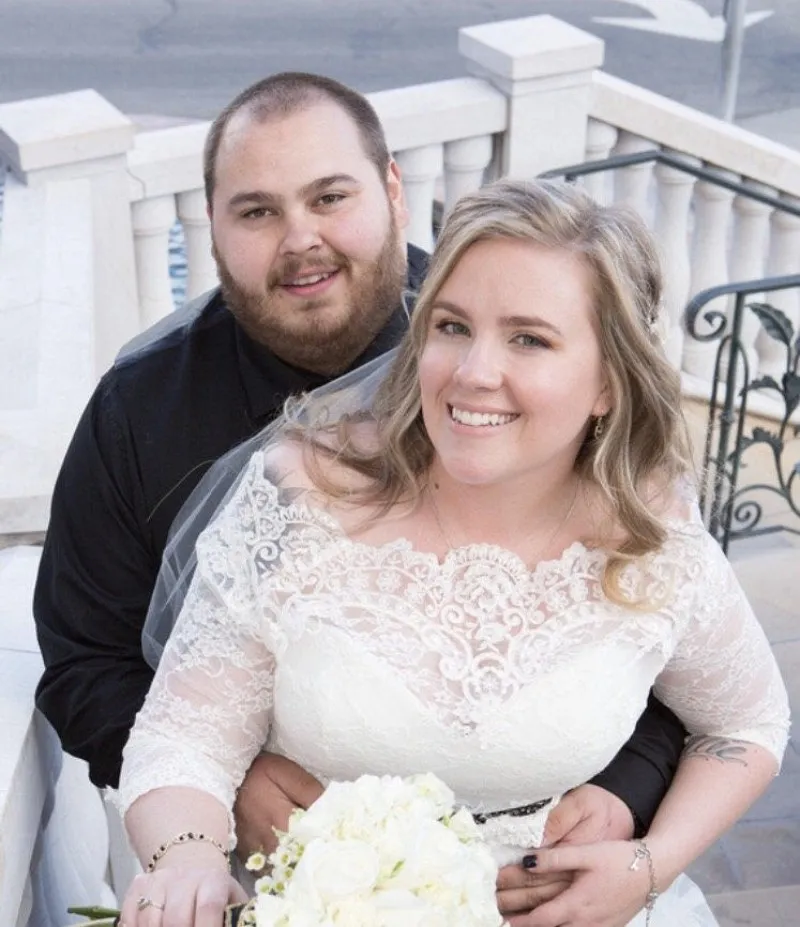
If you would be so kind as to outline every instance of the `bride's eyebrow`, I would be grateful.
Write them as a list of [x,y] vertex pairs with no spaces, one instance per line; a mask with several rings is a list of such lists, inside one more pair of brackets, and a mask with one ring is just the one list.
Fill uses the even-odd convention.
[[561,330],[554,324],[538,316],[521,316],[516,315],[503,317],[499,319],[500,324],[510,328],[515,328],[519,327],[545,329],[550,331],[557,335],[562,335]]
[[464,319],[469,319],[469,314],[463,309],[456,304],[453,303],[446,300],[436,300],[431,307],[431,312],[438,310],[452,314]]
[[[514,315],[501,317],[498,321],[501,326],[509,328],[530,328],[545,329],[559,336],[563,335],[561,330],[554,323],[535,315],[531,316]],[[470,319],[469,313],[458,305],[446,300],[436,300],[431,307],[431,311],[441,310],[466,320]]]

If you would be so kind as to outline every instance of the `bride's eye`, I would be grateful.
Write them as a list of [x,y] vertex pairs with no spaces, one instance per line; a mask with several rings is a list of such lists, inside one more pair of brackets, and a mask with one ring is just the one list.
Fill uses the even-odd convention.
[[525,348],[550,348],[550,343],[541,337],[530,333],[521,333],[513,337],[514,342]]
[[467,326],[461,322],[452,320],[441,320],[435,324],[436,330],[448,335],[469,335],[469,330]]

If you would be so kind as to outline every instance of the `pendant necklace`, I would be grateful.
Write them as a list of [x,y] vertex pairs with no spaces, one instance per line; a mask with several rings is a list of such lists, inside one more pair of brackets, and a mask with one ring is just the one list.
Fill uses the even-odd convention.
[[[570,504],[565,513],[545,542],[539,549],[533,562],[538,562],[541,554],[547,550],[567,523],[574,512],[577,502],[580,480],[578,480]],[[427,492],[431,502],[431,506],[439,532],[449,551],[456,548],[448,536],[441,517],[432,487],[429,486]]]

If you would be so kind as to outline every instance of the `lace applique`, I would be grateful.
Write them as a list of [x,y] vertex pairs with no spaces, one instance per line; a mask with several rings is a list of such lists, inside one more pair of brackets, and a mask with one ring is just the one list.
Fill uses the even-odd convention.
[[[265,478],[261,457],[256,454],[236,495],[198,543],[198,566],[192,587],[130,741],[123,773],[122,806],[150,788],[193,780],[231,807],[235,789],[270,730],[276,673],[293,648],[331,647],[332,633],[339,653],[348,655],[339,674],[330,666],[328,684],[344,694],[359,665],[375,667],[414,697],[443,729],[467,737],[496,722],[521,693],[560,672],[561,712],[571,709],[573,743],[585,739],[587,752],[616,752],[620,726],[586,728],[581,665],[609,676],[604,685],[620,702],[603,706],[611,720],[642,694],[632,686],[657,684],[658,693],[692,731],[726,734],[759,743],[781,756],[789,725],[786,698],[769,646],[719,548],[698,523],[672,522],[663,550],[625,568],[623,587],[661,605],[648,611],[626,609],[605,600],[600,582],[606,555],[576,542],[558,558],[529,570],[514,553],[486,544],[452,550],[442,562],[401,539],[378,547],[351,540],[331,515],[276,487]],[[317,707],[299,702],[291,707],[299,724]],[[304,696],[325,703],[331,694],[316,687]],[[536,794],[526,788],[519,797],[524,803]],[[523,733],[535,743],[534,727]],[[329,731],[346,742],[346,732]],[[357,743],[353,756],[366,755]],[[576,783],[564,780],[560,792]]]

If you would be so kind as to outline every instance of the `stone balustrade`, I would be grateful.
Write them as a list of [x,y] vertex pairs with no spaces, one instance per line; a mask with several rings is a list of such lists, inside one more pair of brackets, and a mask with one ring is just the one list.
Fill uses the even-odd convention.
[[[694,398],[709,398],[717,344],[698,342],[686,336],[681,315],[688,299],[711,286],[793,272],[800,266],[800,218],[667,166],[644,163],[591,177],[591,193],[601,191],[606,200],[629,204],[647,218],[661,243],[666,279],[665,308],[668,319],[667,348],[672,360],[681,367],[685,393]],[[792,206],[800,194],[800,153],[597,70],[593,79],[594,94],[590,109],[589,138],[596,141],[587,147],[587,160],[657,149],[678,154],[688,163],[714,168],[719,175],[740,182],[755,192],[775,195]],[[769,374],[779,376],[785,369],[785,350],[761,330],[754,315],[747,314],[743,339],[752,377]],[[800,318],[800,291],[788,290],[772,296],[770,301],[784,312],[797,329]],[[753,393],[749,400],[753,412],[779,418],[784,408],[770,398]],[[731,314],[733,299],[719,299],[706,309]]]
[[[94,384],[125,341],[174,310],[169,249],[176,227],[182,231],[187,265],[186,295],[195,296],[216,284],[202,180],[202,152],[207,122],[136,133],[134,124],[91,90],[0,106],[0,161],[9,166],[0,239],[0,534],[44,530],[52,484],[72,430]],[[601,72],[603,45],[597,38],[548,16],[467,28],[460,31],[459,44],[468,77],[370,94],[402,171],[410,213],[409,240],[430,249],[435,201],[449,209],[459,196],[502,174],[530,177],[568,164],[655,149],[673,152],[796,204],[800,201],[800,154]],[[79,764],[67,760],[58,776],[60,757],[49,731],[34,714],[31,697],[40,666],[29,624],[29,589],[15,600],[14,620],[28,627],[25,646],[1,649],[0,700],[12,710],[4,714],[0,777],[0,922],[18,927],[55,924],[50,915],[64,900],[105,899],[111,894],[103,880],[109,848],[102,812]],[[682,309],[694,293],[727,281],[795,271],[800,264],[800,219],[662,164],[641,163],[582,181],[599,201],[625,203],[643,214],[659,237],[666,269],[665,330],[668,353],[682,370],[687,394],[708,397],[715,349],[685,337]],[[753,371],[776,374],[783,360],[780,346],[754,327],[745,332]],[[800,295],[788,290],[772,298],[797,326],[800,321]],[[87,815],[87,834],[76,836],[71,804]],[[753,410],[770,414],[770,406],[753,398]],[[48,900],[42,886],[49,881],[56,887]],[[9,576],[0,571],[4,595]],[[712,308],[729,311],[723,299]]]

